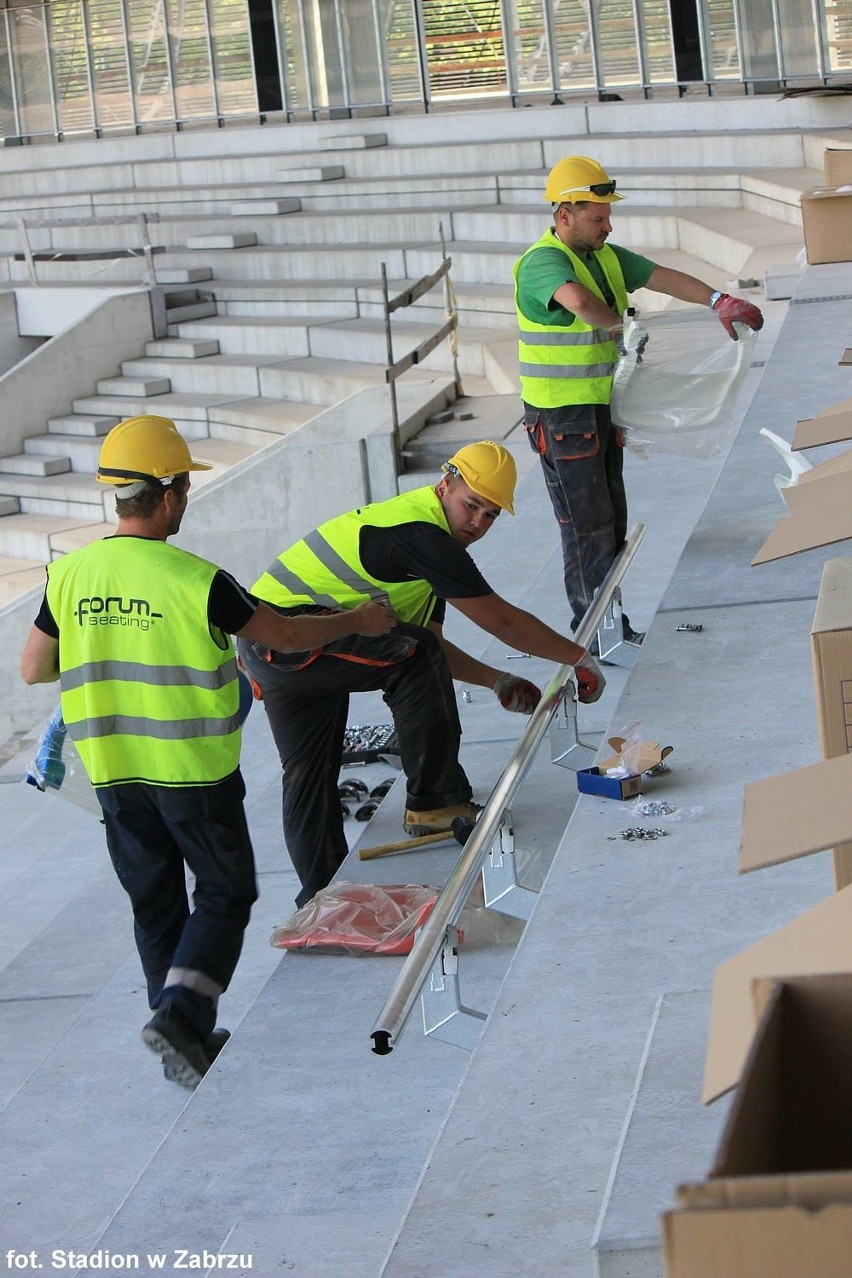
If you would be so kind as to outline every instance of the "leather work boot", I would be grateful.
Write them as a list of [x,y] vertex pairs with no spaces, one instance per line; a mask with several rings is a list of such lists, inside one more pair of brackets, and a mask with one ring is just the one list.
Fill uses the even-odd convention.
[[[203,1049],[211,1066],[230,1037],[230,1031],[224,1028],[215,1028],[203,1044]],[[173,1056],[167,1055],[162,1060],[164,1077],[166,1081],[179,1082]]]
[[405,831],[411,835],[417,836],[445,831],[451,834],[453,821],[460,816],[475,822],[482,806],[469,802],[423,811],[414,811],[406,809],[403,823]]
[[210,1066],[210,1060],[205,1050],[204,1043],[193,1031],[191,1026],[174,1006],[157,1010],[141,1032],[142,1041],[154,1053],[160,1055],[165,1069],[168,1065],[170,1079],[189,1090],[194,1090]]

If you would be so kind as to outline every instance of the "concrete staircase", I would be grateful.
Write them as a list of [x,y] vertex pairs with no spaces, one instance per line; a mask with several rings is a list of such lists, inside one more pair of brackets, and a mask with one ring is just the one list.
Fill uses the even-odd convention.
[[[17,289],[29,278],[18,226],[5,218],[24,216],[41,286],[69,288],[92,279],[94,253],[99,284],[137,288],[147,278],[138,217],[144,213],[158,287],[166,294],[168,332],[71,405],[72,417],[106,423],[145,410],[171,416],[220,472],[257,449],[300,428],[321,409],[383,381],[387,354],[380,276],[385,267],[392,296],[437,268],[445,236],[459,321],[459,366],[467,396],[516,395],[511,265],[548,222],[541,196],[545,172],[567,145],[546,111],[534,115],[542,138],[489,136],[481,121],[476,139],[425,136],[406,146],[389,131],[340,131],[323,138],[298,128],[295,150],[285,156],[257,130],[240,132],[250,154],[206,134],[180,144],[184,154],[158,159],[155,139],[56,148],[71,161],[59,170],[46,148],[46,167],[5,172],[0,207],[0,277]],[[702,130],[683,134],[655,107],[647,134],[636,132],[636,111],[624,134],[587,130],[581,145],[616,173],[628,199],[616,208],[618,241],[724,288],[763,278],[772,265],[793,263],[801,248],[800,191],[819,183],[824,145],[852,145],[848,129],[792,127],[720,129],[708,114]],[[74,521],[85,537],[104,534],[112,518],[91,478],[97,446],[88,430],[60,432],[46,422],[46,433],[26,441],[24,454],[0,459],[0,494],[7,501],[0,529],[0,597],[7,600],[39,578],[40,564],[58,551],[51,537],[70,530],[49,523],[34,561],[13,550],[21,516]],[[440,289],[394,315],[394,358],[415,347],[446,316]],[[406,376],[410,381],[452,371],[445,344]],[[514,115],[495,115],[495,127],[518,126]],[[639,306],[658,307],[660,297],[637,295]]]

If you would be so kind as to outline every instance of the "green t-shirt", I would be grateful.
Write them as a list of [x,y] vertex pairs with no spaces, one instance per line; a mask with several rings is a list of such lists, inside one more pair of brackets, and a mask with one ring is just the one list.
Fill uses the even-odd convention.
[[[576,281],[570,258],[559,248],[542,247],[524,257],[518,272],[518,304],[523,314],[534,323],[559,326],[572,324],[575,315],[553,300],[554,294],[563,283]],[[655,263],[641,255],[614,244],[608,244],[619,260],[627,291],[631,293],[645,286],[655,267]],[[613,299],[597,259],[591,254],[585,261],[588,269],[596,281],[609,305],[613,306]]]

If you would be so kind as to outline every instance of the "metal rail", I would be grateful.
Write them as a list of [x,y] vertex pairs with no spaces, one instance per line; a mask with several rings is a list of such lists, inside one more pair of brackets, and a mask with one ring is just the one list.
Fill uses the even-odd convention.
[[[372,1051],[383,1056],[392,1051],[431,976],[433,992],[438,995],[439,1011],[431,1031],[437,1038],[448,1021],[455,1021],[452,1033],[443,1035],[449,1041],[472,1047],[485,1016],[461,1006],[458,997],[458,974],[455,925],[488,855],[497,847],[498,860],[507,824],[507,811],[573,679],[573,666],[561,666],[547,687],[525,731],[496,784],[431,913],[422,928],[371,1033]],[[633,528],[574,636],[577,643],[586,648],[595,635],[644,536],[645,526],[637,523]],[[526,918],[530,912],[523,907],[512,912]]]

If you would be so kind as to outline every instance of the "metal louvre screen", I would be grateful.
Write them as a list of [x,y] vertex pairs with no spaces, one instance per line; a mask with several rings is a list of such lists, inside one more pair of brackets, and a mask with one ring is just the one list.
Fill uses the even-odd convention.
[[428,0],[423,6],[425,46],[431,95],[433,99],[502,92],[506,92],[507,84],[501,7],[500,0]]

